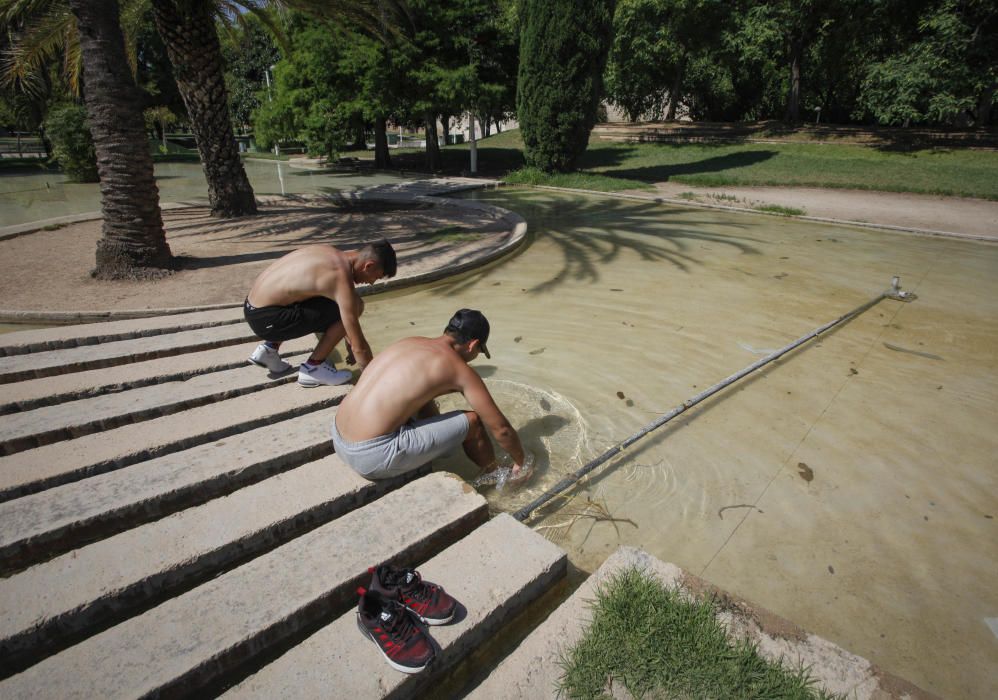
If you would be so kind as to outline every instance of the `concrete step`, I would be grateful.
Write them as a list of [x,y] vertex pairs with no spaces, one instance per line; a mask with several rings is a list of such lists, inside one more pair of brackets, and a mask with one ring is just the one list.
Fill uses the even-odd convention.
[[342,463],[334,454],[267,479],[229,495],[83,547],[0,581],[0,601],[18,601],[16,606],[0,605],[5,608],[0,616],[0,672],[3,676],[18,671],[60,649],[158,602],[179,589],[190,588],[238,562],[246,560],[368,502],[428,472],[427,468],[400,479],[369,482]]
[[137,423],[0,457],[0,503],[5,501],[172,453],[338,404],[350,389],[349,385],[306,389],[294,382],[270,386],[262,390]]
[[596,573],[592,575],[539,626],[530,634],[474,689],[465,696],[468,700],[506,700],[510,698],[558,698],[557,686],[562,674],[561,659],[581,638],[591,623],[591,603],[596,597],[597,586],[622,565],[619,554],[625,547],[613,554]]
[[458,616],[448,625],[432,627],[428,630],[438,649],[432,665],[424,673],[408,675],[396,671],[386,664],[376,647],[362,636],[356,625],[356,612],[352,609],[225,694],[224,698],[329,698],[334,688],[337,697],[370,698],[393,698],[414,697],[429,687],[433,680],[493,636],[509,620],[566,573],[567,555],[558,547],[505,513],[496,517],[418,568],[423,577],[443,586],[462,606]]
[[[248,357],[256,346],[255,340],[245,345],[230,346],[105,368],[58,375],[5,385],[0,403],[0,415],[9,414],[78,399],[92,397],[164,382],[181,381],[198,375],[246,366]],[[313,336],[283,343],[280,354],[285,357],[311,351],[316,342]]]
[[110,342],[86,347],[51,350],[11,356],[0,359],[0,384],[123,364],[251,341],[256,337],[245,322]]
[[158,383],[154,385],[47,406],[7,416],[0,422],[0,453],[8,455],[28,449],[166,415],[190,408],[296,381],[297,377],[297,364],[308,359],[308,352],[289,358],[293,367],[281,375],[274,375],[255,365],[241,364],[238,368],[194,376],[183,380]]
[[241,306],[189,313],[86,324],[79,324],[5,333],[0,340],[0,357],[10,356],[36,352],[93,345],[115,341],[242,322],[243,318]]
[[178,452],[0,504],[0,573],[4,573],[58,554],[89,539],[108,536],[127,528],[234,491],[276,473],[332,453],[329,429],[332,412],[318,411],[300,417]]
[[133,698],[151,695],[190,696],[246,663],[334,619],[356,600],[355,588],[367,578],[367,567],[387,561],[419,561],[462,537],[487,519],[487,501],[458,478],[438,472],[415,481],[204,584],[44,660],[0,683],[1,697],[116,698]]

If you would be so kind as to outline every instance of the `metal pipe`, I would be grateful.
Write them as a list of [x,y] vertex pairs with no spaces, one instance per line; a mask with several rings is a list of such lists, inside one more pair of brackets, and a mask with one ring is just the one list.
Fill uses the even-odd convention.
[[536,499],[512,514],[519,521],[524,521],[536,510],[599,466],[648,434],[712,395],[725,388],[835,326],[864,312],[886,298],[907,302],[912,301],[917,298],[914,293],[901,291],[899,278],[896,276],[892,278],[890,289],[841,316],[819,327],[784,347],[773,352],[738,372],[715,384],[689,399],[646,426],[636,433],[606,451],[575,472],[565,477]]

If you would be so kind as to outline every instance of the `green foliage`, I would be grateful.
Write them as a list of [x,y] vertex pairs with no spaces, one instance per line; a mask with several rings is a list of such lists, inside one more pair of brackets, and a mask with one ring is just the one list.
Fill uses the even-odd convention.
[[667,113],[665,104],[684,102],[690,107],[717,102],[724,91],[730,91],[730,78],[717,59],[716,53],[723,29],[730,17],[730,7],[719,0],[620,0],[614,18],[614,40],[607,69],[607,96],[627,112],[631,121],[644,117],[653,120],[672,119],[675,115],[675,107]]
[[980,123],[987,122],[987,114],[995,100],[995,88],[998,83],[998,19],[992,5],[978,0],[941,0],[930,7],[919,17],[917,38],[902,49],[868,65],[862,84],[862,95],[857,114],[870,113],[881,124],[941,123],[958,125],[971,115]]
[[229,102],[230,114],[236,133],[244,132],[252,123],[253,112],[259,108],[262,99],[267,100],[266,83],[270,67],[278,62],[281,56],[275,38],[255,15],[248,15],[240,25],[220,34],[222,52],[225,63],[225,79]]
[[253,117],[256,143],[267,149],[282,141],[304,142],[311,154],[333,156],[350,140],[350,123],[356,108],[351,104],[351,96],[355,91],[354,76],[340,69],[350,45],[363,39],[301,16],[294,19],[290,53],[275,66],[272,93],[262,92],[262,100]]
[[567,0],[525,0],[522,26],[517,98],[517,107],[527,163],[546,172],[566,172],[572,170],[588,144],[588,137],[595,123],[602,90],[602,78],[611,41],[613,0],[586,0],[582,2]]
[[831,697],[816,687],[804,668],[787,668],[763,658],[755,646],[744,640],[730,641],[717,617],[720,610],[716,601],[691,599],[675,588],[668,588],[638,569],[627,569],[613,577],[596,591],[591,625],[583,637],[564,657],[560,690],[570,698],[604,698],[609,678],[624,686],[632,697],[789,698],[809,699]]
[[52,143],[53,158],[71,181],[82,182],[98,182],[95,151],[84,107],[73,103],[64,103],[50,109],[44,124],[46,132]]

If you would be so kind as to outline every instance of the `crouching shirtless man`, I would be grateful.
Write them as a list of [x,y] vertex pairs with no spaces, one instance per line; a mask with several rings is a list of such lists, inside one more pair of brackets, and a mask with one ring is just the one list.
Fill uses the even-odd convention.
[[326,359],[341,340],[347,339],[347,364],[357,362],[362,371],[373,357],[358,320],[365,306],[356,289],[356,284],[372,284],[379,279],[394,277],[397,267],[395,251],[386,239],[357,250],[345,252],[326,244],[303,247],[284,256],[269,266],[257,277],[244,303],[244,315],[254,333],[263,340],[248,360],[275,373],[287,371],[291,366],[282,360],[278,352],[281,342],[315,333],[322,336],[308,360],[299,367],[298,384],[307,387],[343,384],[352,378],[350,370],[339,370]]
[[[362,476],[371,480],[393,477],[419,467],[461,444],[469,458],[485,472],[498,468],[494,452],[486,431],[509,453],[515,464],[511,478],[515,479],[525,461],[525,453],[518,435],[496,404],[481,378],[468,364],[481,353],[490,358],[486,345],[490,330],[489,324],[482,312],[463,308],[454,314],[441,336],[435,338],[411,337],[397,341],[379,353],[338,408],[332,427],[332,437],[336,454]],[[462,393],[473,410],[456,410],[440,415],[433,398],[452,392]]]

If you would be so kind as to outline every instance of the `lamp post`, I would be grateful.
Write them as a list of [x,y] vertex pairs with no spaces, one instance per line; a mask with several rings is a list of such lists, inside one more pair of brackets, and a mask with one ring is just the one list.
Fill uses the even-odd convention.
[[[267,87],[268,97],[268,102],[272,102],[272,94],[271,87],[270,72],[274,70],[275,65],[271,65],[268,69],[265,69],[265,79]],[[274,148],[274,152],[276,156],[280,155],[279,147],[279,143],[275,141]]]
[[816,106],[815,109],[816,115],[816,119],[815,123],[816,127],[819,124],[820,120],[821,106]]

